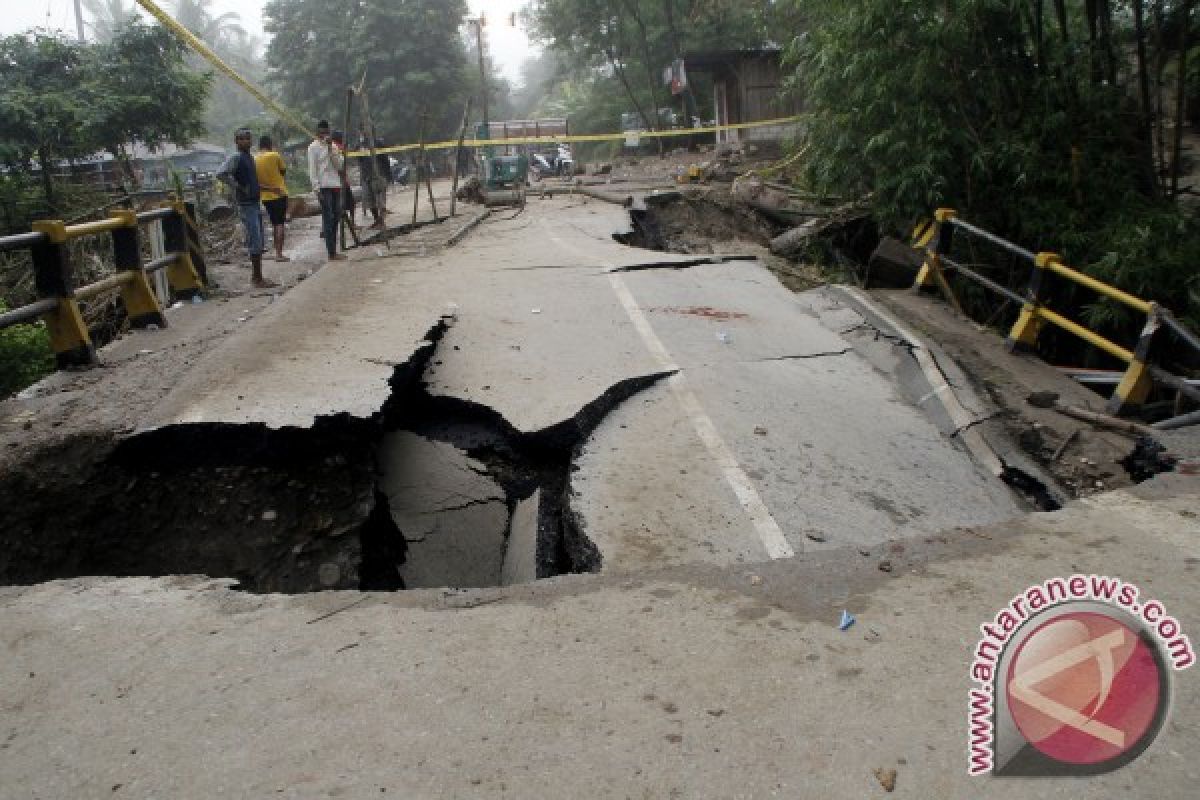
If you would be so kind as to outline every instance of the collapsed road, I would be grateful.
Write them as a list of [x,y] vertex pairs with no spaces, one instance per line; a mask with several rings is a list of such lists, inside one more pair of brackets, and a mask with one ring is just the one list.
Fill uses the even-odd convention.
[[[318,272],[196,365],[111,453],[92,460],[93,478],[14,488],[0,575],[15,583],[90,574],[147,575],[201,572],[259,591],[500,585],[504,569],[528,579],[599,569],[633,570],[672,564],[757,562],[815,548],[863,545],[1013,516],[1022,502],[917,403],[931,388],[921,375],[903,374],[907,353],[873,354],[853,297],[827,289],[794,296],[753,260],[687,260],[614,243],[624,212],[599,203],[569,205],[565,198],[525,217],[489,223],[463,245],[423,259],[371,260]],[[533,528],[513,531],[514,518]],[[371,514],[384,501],[390,514]]]
[[[794,295],[756,260],[690,258],[624,246],[612,237],[629,223],[622,208],[570,196],[531,201],[524,214],[488,219],[455,247],[393,257],[376,250],[317,272],[193,363],[127,432],[64,438],[0,480],[7,506],[0,542],[0,630],[5,630],[4,773],[27,794],[94,796],[123,789],[139,795],[405,795],[791,795],[822,784],[859,797],[880,789],[871,770],[896,767],[910,796],[1000,796],[963,784],[961,698],[947,696],[976,625],[1020,585],[993,590],[982,575],[1038,579],[1043,570],[1102,569],[1092,557],[1125,558],[1114,531],[1133,525],[1145,534],[1135,562],[1167,576],[1153,587],[1182,610],[1190,607],[1170,585],[1192,569],[1195,524],[1169,475],[1144,492],[1032,517],[1038,499],[1001,479],[1014,471],[1040,486],[1036,471],[1001,442],[968,437],[994,413],[947,363],[940,384],[913,354],[922,346],[859,294],[829,287]],[[839,633],[835,613],[853,606],[862,626]],[[268,768],[230,762],[247,745]],[[75,756],[46,756],[44,742],[54,737]],[[1163,755],[1136,765],[1188,771]],[[205,757],[181,763],[181,752],[196,745]],[[1200,727],[1175,732],[1181,750]],[[201,776],[198,763],[225,765]]]

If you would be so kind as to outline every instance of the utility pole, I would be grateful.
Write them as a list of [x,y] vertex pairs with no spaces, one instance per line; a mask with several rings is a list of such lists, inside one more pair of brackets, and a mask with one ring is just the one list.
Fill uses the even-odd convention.
[[74,0],[74,7],[77,26],[77,33],[79,42],[84,42],[85,38],[84,31],[84,26],[82,13],[81,0]]
[[475,26],[477,42],[478,57],[481,85],[481,107],[484,130],[488,131],[489,118],[488,105],[488,87],[483,44],[483,28],[486,24],[486,17],[482,14],[478,19],[468,19],[469,23]]

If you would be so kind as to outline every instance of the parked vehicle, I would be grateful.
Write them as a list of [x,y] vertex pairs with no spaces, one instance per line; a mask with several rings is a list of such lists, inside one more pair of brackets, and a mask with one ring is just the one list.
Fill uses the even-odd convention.
[[390,160],[392,175],[392,182],[401,186],[407,186],[409,181],[410,173],[410,168],[408,164],[393,158]]
[[555,161],[555,171],[557,175],[569,177],[575,175],[575,163],[571,149],[568,144],[559,144],[557,154]]
[[536,152],[531,154],[529,164],[529,172],[533,182],[538,182],[544,178],[555,174],[555,170],[554,166],[548,158],[542,154]]

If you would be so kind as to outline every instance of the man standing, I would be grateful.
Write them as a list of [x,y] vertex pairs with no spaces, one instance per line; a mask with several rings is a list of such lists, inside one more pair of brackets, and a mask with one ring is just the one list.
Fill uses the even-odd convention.
[[240,129],[235,134],[236,153],[228,159],[217,174],[217,178],[230,187],[233,192],[245,234],[245,245],[252,265],[252,285],[257,288],[277,288],[277,284],[265,280],[262,274],[263,230],[260,209],[260,190],[254,159],[250,154],[253,134],[247,129]]
[[273,240],[277,263],[291,261],[283,252],[286,228],[285,229],[288,197],[284,176],[286,172],[286,165],[280,154],[273,149],[273,142],[270,136],[264,135],[259,138],[259,152],[255,157],[256,174],[260,187],[263,206],[266,210],[273,229]]
[[309,146],[307,153],[309,173],[313,191],[317,194],[322,214],[322,230],[329,261],[346,260],[347,256],[337,253],[338,220],[341,213],[341,200],[340,195],[342,184],[341,171],[344,167],[344,156],[331,139],[329,121],[319,120],[317,127],[317,138]]

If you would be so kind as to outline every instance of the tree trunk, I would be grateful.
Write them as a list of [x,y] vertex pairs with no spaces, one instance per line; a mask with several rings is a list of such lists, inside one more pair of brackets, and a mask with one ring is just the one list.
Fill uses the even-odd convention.
[[1144,0],[1133,0],[1131,4],[1134,20],[1134,28],[1136,47],[1136,64],[1138,79],[1140,116],[1139,124],[1140,140],[1139,147],[1142,164],[1144,191],[1149,197],[1157,197],[1159,193],[1154,161],[1153,126],[1153,109],[1151,105],[1145,43],[1144,8]]
[[1156,173],[1159,177],[1160,192],[1166,193],[1167,159],[1165,129],[1166,118],[1163,103],[1164,78],[1167,59],[1165,43],[1165,14],[1163,0],[1155,0],[1153,7],[1155,68],[1154,75],[1154,106],[1156,153]]
[[627,11],[633,18],[638,29],[640,48],[642,55],[643,64],[652,103],[654,104],[653,112],[656,122],[659,122],[659,113],[660,103],[657,85],[658,83],[650,52],[646,27],[637,9],[637,2],[624,2]]
[[52,165],[45,148],[39,148],[38,153],[38,158],[41,169],[43,188],[48,213],[53,213],[57,208],[57,202],[53,185],[53,178],[51,173]]
[[1175,103],[1175,127],[1173,141],[1170,191],[1172,197],[1177,196],[1181,165],[1182,137],[1186,89],[1187,55],[1191,13],[1193,4],[1192,0],[1184,0],[1180,25],[1179,56]]
[[1067,43],[1069,39],[1067,15],[1065,0],[1055,0],[1055,9],[1063,43]]

